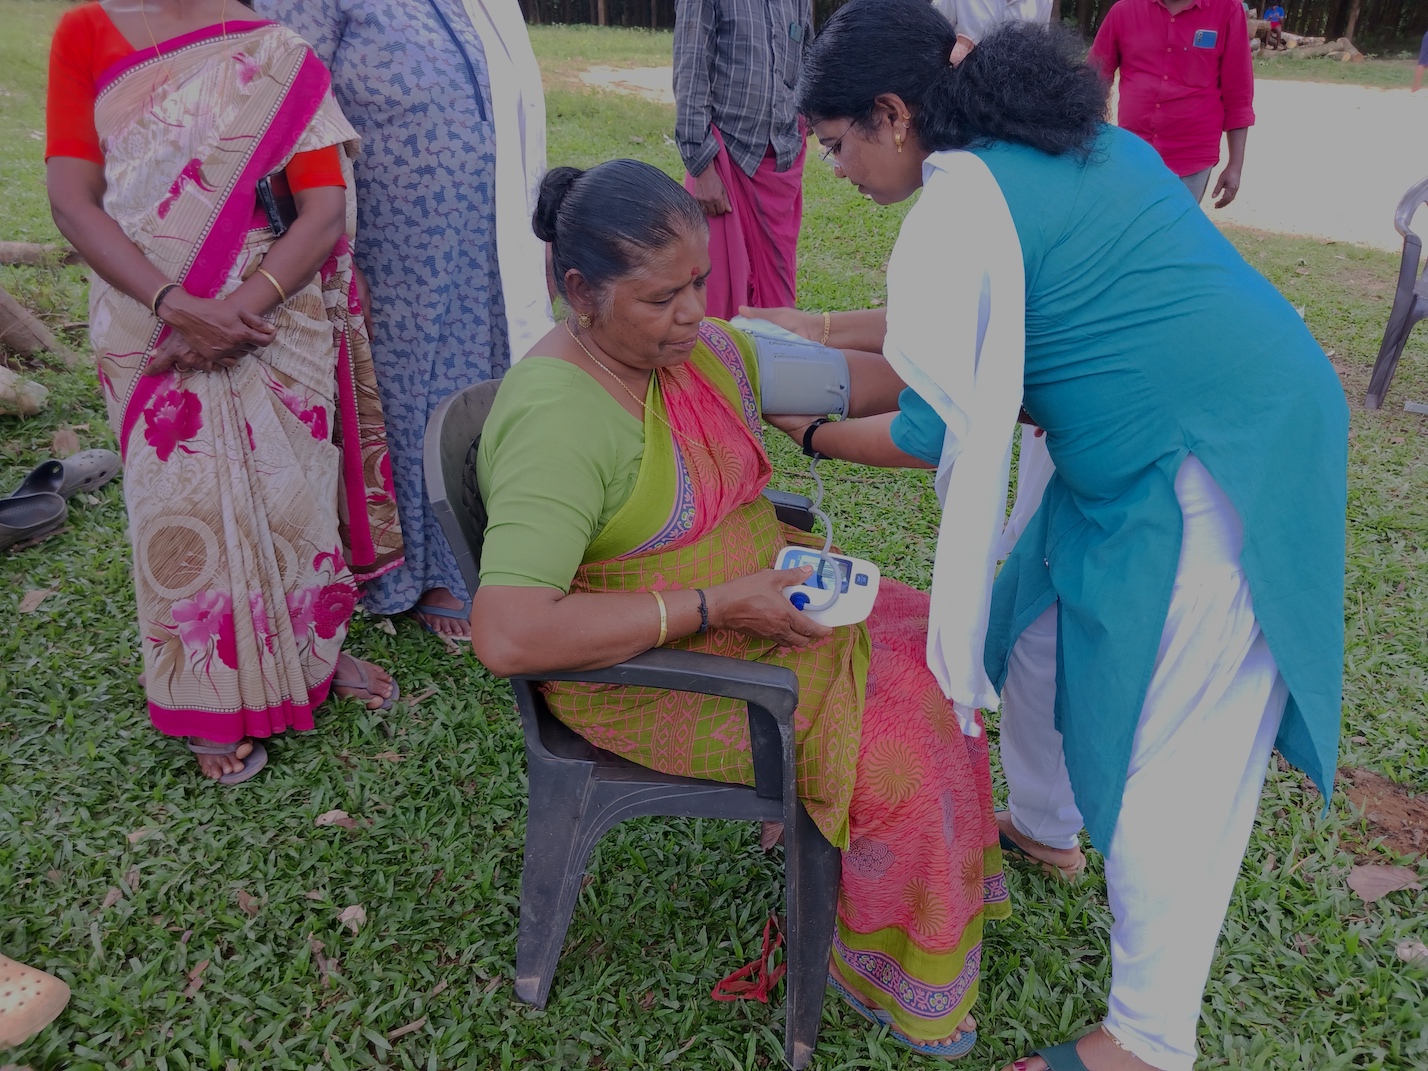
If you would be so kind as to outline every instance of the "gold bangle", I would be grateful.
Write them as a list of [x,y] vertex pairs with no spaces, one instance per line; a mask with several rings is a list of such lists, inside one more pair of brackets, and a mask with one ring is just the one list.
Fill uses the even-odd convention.
[[256,273],[261,274],[273,285],[280,297],[281,302],[285,304],[288,300],[288,295],[277,279],[267,270],[260,266],[255,269]]
[[659,635],[655,645],[656,648],[661,647],[665,644],[667,638],[668,626],[667,607],[662,595],[658,590],[650,592],[655,598],[658,605],[660,618]]
[[827,346],[830,337],[832,324],[830,311],[825,310],[823,313],[823,335],[820,344]]

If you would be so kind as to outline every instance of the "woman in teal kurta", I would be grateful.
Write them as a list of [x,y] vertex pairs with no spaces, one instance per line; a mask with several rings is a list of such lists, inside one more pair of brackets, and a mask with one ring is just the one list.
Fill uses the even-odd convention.
[[[1035,516],[996,579],[986,653],[987,672],[1000,687],[1019,631],[1057,599],[1052,563],[1072,562],[1083,577],[1059,598],[1077,609],[1077,620],[1061,622],[1063,657],[1081,669],[1057,695],[1058,709],[1088,712],[1063,722],[1062,731],[1077,798],[1093,843],[1107,846],[1116,821],[1130,741],[1155,655],[1177,564],[1181,519],[1172,484],[1183,460],[1193,452],[1229,497],[1245,528],[1244,564],[1255,594],[1255,611],[1291,693],[1275,746],[1329,795],[1336,765],[1342,675],[1344,515],[1348,410],[1337,377],[1304,323],[1267,280],[1245,262],[1201,210],[1190,212],[1153,148],[1120,128],[1103,127],[1088,162],[1004,143],[970,150],[987,165],[1008,200],[1028,279],[1024,407],[1046,431],[1056,470]],[[929,404],[908,388],[889,430],[897,447],[936,466],[947,427]],[[1044,192],[1081,186],[1068,223],[1068,203]],[[1127,567],[1092,571],[1084,564],[1101,558]]]
[[[1219,234],[1147,144],[1103,123],[1105,88],[1047,31],[1016,25],[992,34],[956,69],[948,61],[953,38],[919,0],[852,0],[827,25],[806,56],[800,103],[840,173],[881,204],[923,193],[905,221],[890,265],[885,353],[909,384],[896,415],[815,426],[793,418],[785,429],[819,453],[855,460],[936,464],[948,511],[999,513],[995,504],[956,491],[984,490],[1009,447],[1007,392],[1044,431],[1055,473],[984,603],[976,672],[961,672],[955,652],[928,648],[949,696],[979,703],[978,674],[1003,694],[1002,751],[1016,817],[1019,782],[1040,797],[1040,822],[1019,832],[1022,845],[1068,849],[1040,832],[1080,818],[1105,855],[1112,911],[1113,984],[1104,1029],[1017,1063],[1018,1069],[1149,1067],[1189,1071],[1201,990],[1259,797],[1271,741],[1329,794],[1335,767],[1341,686],[1347,407],[1333,370],[1293,309]],[[800,322],[794,313],[783,322],[837,345],[875,349],[875,321],[863,313]],[[934,633],[939,584],[974,584],[987,547],[949,545],[944,533],[934,574]],[[885,450],[870,448],[869,426],[886,430]]]

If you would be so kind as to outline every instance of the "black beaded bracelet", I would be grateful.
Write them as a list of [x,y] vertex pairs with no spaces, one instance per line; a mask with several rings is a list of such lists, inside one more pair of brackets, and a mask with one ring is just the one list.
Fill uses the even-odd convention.
[[159,307],[167,295],[172,291],[176,289],[182,289],[181,284],[172,282],[164,285],[155,295],[151,303],[151,310],[156,318],[162,319],[159,313]]
[[695,589],[699,599],[699,606],[700,624],[698,630],[699,633],[704,633],[708,631],[709,625],[709,618],[707,601],[705,593],[703,589]]

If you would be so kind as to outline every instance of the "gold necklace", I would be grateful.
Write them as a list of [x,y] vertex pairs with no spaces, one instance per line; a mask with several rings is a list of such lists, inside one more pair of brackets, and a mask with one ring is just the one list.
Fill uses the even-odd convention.
[[[687,437],[680,433],[657,411],[652,409],[627,386],[622,379],[595,356],[574,331],[567,320],[564,324],[568,333],[590,360],[598,367],[618,383],[630,398],[647,414],[652,415],[669,429],[672,435],[690,445],[694,445]],[[655,370],[651,373],[657,379],[659,371]]]
[[[141,0],[141,16],[157,60],[160,53],[158,44],[147,17],[147,6],[148,0]],[[223,0],[220,13],[221,35],[226,38],[226,12],[227,0]],[[170,82],[172,75],[172,66],[166,66],[163,82]]]

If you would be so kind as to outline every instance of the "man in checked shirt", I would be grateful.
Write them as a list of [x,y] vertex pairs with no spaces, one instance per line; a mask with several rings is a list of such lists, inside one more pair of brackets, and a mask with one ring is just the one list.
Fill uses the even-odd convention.
[[708,284],[707,315],[725,319],[737,315],[739,306],[782,307],[795,305],[796,251],[802,212],[802,178],[807,139],[795,106],[795,93],[804,47],[812,37],[811,0],[677,0],[673,55],[674,90],[677,108],[677,144],[688,172],[684,185],[699,201],[709,219],[712,271]]

